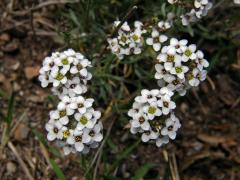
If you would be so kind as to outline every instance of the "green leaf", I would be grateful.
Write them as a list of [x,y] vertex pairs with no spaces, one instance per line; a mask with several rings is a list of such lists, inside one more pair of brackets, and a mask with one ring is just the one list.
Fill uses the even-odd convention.
[[66,180],[66,178],[64,174],[57,164],[53,159],[50,159],[50,161],[51,165],[59,180]]
[[135,172],[135,176],[134,176],[133,180],[139,180],[143,179],[143,177],[147,174],[149,170],[156,166],[156,164],[152,164],[148,163],[149,164],[146,164],[142,166]]
[[115,161],[111,167],[108,173],[109,173],[117,167],[119,166],[123,159],[127,158],[132,151],[138,146],[141,141],[142,140],[139,140],[137,141],[133,144],[120,153],[120,154]]
[[10,126],[13,118],[13,110],[15,95],[14,90],[12,90],[12,93],[10,98],[9,99],[8,104],[8,108],[7,115],[5,119],[5,121],[8,125],[9,126]]

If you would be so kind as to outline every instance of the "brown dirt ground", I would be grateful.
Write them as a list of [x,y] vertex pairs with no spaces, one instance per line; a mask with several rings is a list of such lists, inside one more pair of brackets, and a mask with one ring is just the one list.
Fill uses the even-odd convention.
[[[240,84],[228,74],[218,73],[210,74],[210,78],[202,83],[199,89],[190,92],[187,97],[178,101],[179,109],[177,113],[182,122],[182,127],[176,141],[170,143],[163,149],[158,149],[150,145],[145,145],[141,144],[128,159],[124,161],[117,174],[124,179],[128,179],[137,168],[146,163],[156,163],[158,166],[149,172],[146,179],[152,177],[158,173],[162,175],[161,179],[165,179],[166,172],[170,170],[164,156],[167,152],[176,160],[181,178],[185,180],[224,179],[240,179],[240,123]],[[47,90],[41,88],[37,80],[38,70],[43,58],[53,49],[55,49],[59,46],[53,43],[49,43],[51,39],[47,37],[40,37],[36,38],[26,33],[15,28],[0,34],[0,87],[7,95],[11,95],[11,82],[15,82],[16,99],[13,124],[14,130],[11,136],[10,141],[21,158],[32,176],[36,179],[53,179],[54,174],[46,157],[49,155],[32,133],[32,129],[36,129],[44,134],[44,125],[48,118],[48,110],[54,107],[53,101],[49,98]],[[26,174],[22,166],[10,146],[7,144],[0,154],[0,179],[26,179]],[[76,179],[81,179],[83,174],[80,169],[78,163],[74,160],[76,156],[72,155],[58,160],[57,162],[60,166],[68,178],[76,177]],[[119,149],[124,149],[126,143],[131,143],[135,141],[131,135],[123,129],[118,129],[111,132],[112,141],[117,144]],[[4,115],[7,110],[7,98],[0,98],[0,110]],[[0,131],[1,136],[5,126],[1,118]],[[108,157],[113,157],[115,152],[110,152]],[[103,164],[100,163],[100,175],[103,171],[102,168]]]

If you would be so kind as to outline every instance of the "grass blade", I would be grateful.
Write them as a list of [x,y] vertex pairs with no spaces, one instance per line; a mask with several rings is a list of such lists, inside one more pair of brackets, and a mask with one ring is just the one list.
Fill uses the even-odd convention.
[[8,103],[8,107],[7,116],[5,117],[5,121],[8,125],[10,127],[13,117],[13,108],[14,104],[15,94],[14,90],[12,90],[11,97],[9,99]]
[[134,176],[133,180],[139,180],[143,179],[146,174],[147,174],[149,170],[156,166],[156,164],[152,164],[148,163],[149,164],[145,164],[142,166],[135,172],[135,176]]
[[57,164],[53,159],[50,159],[50,162],[54,171],[56,174],[59,180],[66,180],[66,178],[63,172]]
[[141,141],[142,140],[139,140],[137,141],[133,144],[127,148],[122,152],[120,154],[117,158],[116,160],[111,167],[107,174],[114,170],[118,165],[119,167],[119,165],[123,159],[127,158],[130,153],[136,148]]

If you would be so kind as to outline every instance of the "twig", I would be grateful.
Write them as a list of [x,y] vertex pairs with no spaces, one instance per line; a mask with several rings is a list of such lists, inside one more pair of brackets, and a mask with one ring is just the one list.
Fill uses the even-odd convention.
[[106,142],[108,137],[110,134],[110,132],[114,123],[116,119],[115,117],[111,122],[111,124],[109,126],[108,130],[104,139],[102,143],[98,149],[90,165],[85,174],[85,177],[87,175],[89,171],[93,166],[98,156],[102,150]]
[[18,22],[15,24],[9,27],[7,27],[3,29],[0,30],[0,33],[2,33],[6,31],[8,31],[14,28],[16,28],[23,25],[28,23],[28,20],[25,20],[21,22]]
[[19,163],[23,169],[23,170],[28,178],[30,180],[34,180],[33,176],[31,175],[26,165],[17,151],[17,150],[14,145],[10,142],[8,142],[8,146],[16,157]]
[[[111,38],[115,35],[127,19],[132,16],[133,12],[138,8],[137,6],[133,6],[127,13],[123,18],[116,28],[115,28],[109,36]],[[101,60],[103,55],[107,49],[108,46],[107,39],[103,41],[107,42],[106,43],[106,44],[105,46],[99,54],[98,58],[96,59],[99,61]]]
[[177,166],[175,154],[174,153],[170,155],[169,154],[167,155],[169,160],[168,163],[169,161],[169,166],[172,179],[173,180],[180,180]]
[[101,151],[98,157],[94,171],[93,180],[96,180],[97,173],[98,167],[100,163],[102,155],[102,151]]
[[78,1],[80,0],[53,0],[51,1],[43,2],[38,5],[27,10],[19,11],[8,11],[9,14],[11,14],[19,16],[23,16],[32,12],[33,11],[35,11],[47,6],[58,4],[76,3],[80,2]]
[[207,81],[210,83],[212,90],[215,90],[216,88],[214,83],[212,79],[208,76],[207,77]]

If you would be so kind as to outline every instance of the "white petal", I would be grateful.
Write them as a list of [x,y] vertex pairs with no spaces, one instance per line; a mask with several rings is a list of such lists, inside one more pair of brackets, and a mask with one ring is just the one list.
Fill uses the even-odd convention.
[[75,147],[78,152],[81,152],[83,150],[84,146],[82,143],[75,143]]
[[155,43],[153,44],[153,48],[155,51],[159,51],[161,47],[160,43]]

